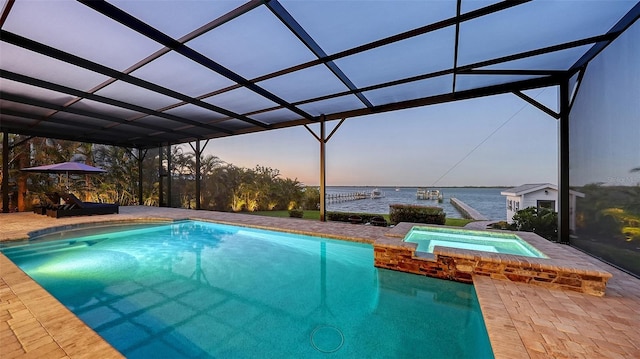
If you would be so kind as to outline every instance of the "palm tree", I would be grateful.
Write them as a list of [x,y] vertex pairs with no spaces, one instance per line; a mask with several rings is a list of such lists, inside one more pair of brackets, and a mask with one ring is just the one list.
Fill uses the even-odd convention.
[[96,165],[106,170],[105,174],[91,177],[93,184],[100,190],[96,191],[92,191],[87,194],[94,200],[108,202],[112,203],[117,202],[123,205],[135,204],[137,191],[135,184],[137,183],[138,173],[137,162],[129,150],[122,147],[100,145],[95,147],[94,156]]
[[172,204],[176,205],[179,201],[181,207],[186,208],[191,208],[195,206],[195,199],[193,194],[195,193],[195,158],[193,154],[188,152],[186,154],[180,146],[173,146],[170,156],[172,165],[169,174],[171,176],[172,196]]
[[209,209],[213,208],[215,201],[214,196],[218,191],[221,186],[220,182],[214,180],[215,172],[225,163],[216,156],[208,155],[201,159],[200,167],[201,179],[201,207],[205,209]]

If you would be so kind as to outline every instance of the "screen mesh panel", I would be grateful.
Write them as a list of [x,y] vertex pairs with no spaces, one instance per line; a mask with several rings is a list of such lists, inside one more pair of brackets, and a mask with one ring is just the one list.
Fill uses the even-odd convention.
[[[566,77],[570,77],[639,18],[640,5],[633,1],[390,1],[170,1],[152,2],[119,0],[109,1],[3,1],[0,40],[0,130],[22,134],[66,138],[81,132],[83,141],[153,148],[170,142],[223,137],[233,135],[340,119],[470,98],[558,85]],[[94,125],[105,127],[100,132],[85,129]]]

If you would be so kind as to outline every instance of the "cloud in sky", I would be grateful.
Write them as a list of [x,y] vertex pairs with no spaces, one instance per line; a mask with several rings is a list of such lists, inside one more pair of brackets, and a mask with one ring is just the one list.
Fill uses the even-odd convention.
[[[525,183],[557,182],[557,121],[512,94],[502,95],[347,119],[328,142],[326,150],[327,185],[394,186],[471,186],[517,185]],[[282,176],[297,179],[307,185],[319,185],[319,143],[303,126],[211,140],[205,151],[237,166],[253,168],[258,165],[280,169]],[[551,108],[556,110],[557,94],[554,89],[538,89],[527,93]],[[327,134],[337,125],[338,121],[327,122]],[[319,134],[319,126],[309,126]]]

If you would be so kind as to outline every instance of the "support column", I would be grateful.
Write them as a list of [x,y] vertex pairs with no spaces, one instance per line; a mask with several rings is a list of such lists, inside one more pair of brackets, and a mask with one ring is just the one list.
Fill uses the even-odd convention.
[[159,146],[158,150],[159,152],[158,156],[159,160],[158,166],[159,170],[159,192],[158,203],[159,207],[163,207],[164,197],[163,190],[164,192],[163,185],[163,178],[165,175],[165,173],[163,165],[163,146]]
[[[23,212],[27,209],[27,194],[28,190],[27,185],[27,178],[25,174],[19,171],[16,175],[15,181],[17,189],[16,198],[16,211]],[[23,168],[30,167],[30,144],[28,139],[24,139],[11,148],[18,148],[18,146],[23,147],[15,153],[15,163],[17,164],[17,168]],[[67,180],[68,182],[68,175]]]
[[569,79],[567,78],[562,80],[560,87],[560,115],[558,133],[558,162],[558,240],[560,243],[569,244],[569,240],[570,230],[569,226],[570,220],[569,181],[569,116],[570,112],[569,103]]
[[9,176],[9,135],[7,131],[3,131],[3,141],[2,160],[3,158],[2,167],[2,175],[3,173],[1,188],[2,186],[2,200],[3,204],[2,211],[4,213],[9,213],[9,188],[8,184]]
[[319,216],[321,221],[326,221],[326,186],[325,188],[326,176],[325,151],[326,141],[325,116],[323,114],[320,123],[320,187],[320,212]]
[[201,154],[202,154],[200,146],[200,140],[197,140],[196,143],[195,153],[196,157],[196,165],[195,172],[196,170],[195,187],[195,209],[200,211],[201,207]]
[[320,126],[320,137],[306,125],[303,126],[319,141],[320,145],[320,219],[322,221],[326,221],[325,215],[326,213],[326,172],[325,157],[326,155],[325,150],[326,144],[339,128],[345,120],[345,118],[341,119],[328,136],[326,134],[326,117],[322,115],[319,122]]
[[142,151],[139,147],[138,149],[138,153],[137,157],[138,165],[138,205],[142,205],[144,204],[143,197],[143,162],[144,158],[146,155],[146,150],[143,156]]
[[200,141],[201,140],[197,140],[195,147],[190,143],[189,144],[194,152],[196,164],[195,172],[195,184],[196,200],[195,209],[200,211],[201,207],[201,160],[202,154],[209,142],[207,139],[205,143],[201,148]]
[[167,149],[167,170],[166,174],[167,178],[167,207],[172,207],[172,173],[171,175],[172,169],[172,161],[171,163],[172,155],[172,146],[169,142]]

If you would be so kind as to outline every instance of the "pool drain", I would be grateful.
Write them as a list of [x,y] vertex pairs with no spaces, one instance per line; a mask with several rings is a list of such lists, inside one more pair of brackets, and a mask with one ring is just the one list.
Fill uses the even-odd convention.
[[320,325],[315,328],[311,333],[310,337],[311,345],[317,350],[324,353],[331,353],[336,351],[340,349],[344,343],[344,337],[342,333],[339,329],[332,326],[326,325]]

